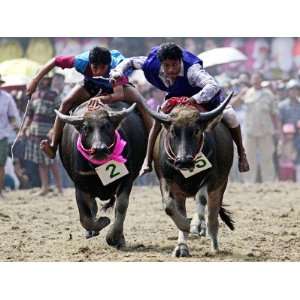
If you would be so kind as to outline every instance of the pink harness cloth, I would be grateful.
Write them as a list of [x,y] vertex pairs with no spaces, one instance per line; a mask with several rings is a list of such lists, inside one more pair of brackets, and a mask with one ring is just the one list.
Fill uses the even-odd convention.
[[84,148],[81,141],[81,135],[78,136],[77,143],[77,150],[82,154],[85,159],[92,163],[96,165],[100,165],[104,164],[109,161],[113,160],[118,162],[120,163],[124,163],[128,160],[122,156],[122,153],[127,143],[126,141],[121,138],[119,133],[116,129],[115,134],[115,145],[113,150],[111,154],[108,155],[106,159],[102,160],[92,159],[91,156],[91,150],[89,149]]

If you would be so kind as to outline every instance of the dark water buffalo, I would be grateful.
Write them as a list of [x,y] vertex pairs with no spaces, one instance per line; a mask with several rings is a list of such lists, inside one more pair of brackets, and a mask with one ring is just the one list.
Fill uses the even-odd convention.
[[[209,112],[202,112],[191,106],[175,106],[170,114],[148,110],[153,117],[164,125],[154,149],[154,159],[155,169],[160,181],[160,187],[165,211],[171,218],[179,229],[178,243],[173,253],[176,257],[189,256],[189,250],[187,244],[187,238],[189,233],[200,235],[205,235],[206,230],[205,215],[205,207],[207,203],[208,215],[207,226],[209,235],[212,241],[212,248],[214,252],[219,250],[217,237],[219,225],[218,220],[218,215],[232,231],[234,228],[230,213],[222,207],[223,195],[227,186],[228,176],[233,161],[233,145],[231,135],[228,129],[222,122],[217,122],[222,118],[222,113],[231,98],[231,93],[219,107]],[[196,205],[196,212],[192,220],[187,218],[185,202],[187,197],[195,197]],[[208,161],[198,155],[203,152]],[[202,169],[201,173],[193,173]]]
[[[86,237],[88,238],[99,234],[99,231],[108,225],[111,220],[107,217],[103,217],[97,218],[98,207],[95,199],[97,196],[101,200],[108,200],[107,206],[112,206],[115,202],[115,221],[111,226],[106,236],[106,240],[109,245],[119,248],[125,245],[125,240],[123,232],[123,225],[125,218],[130,194],[134,180],[138,175],[145,156],[147,140],[147,134],[141,118],[134,110],[135,103],[129,109],[127,104],[121,102],[108,105],[104,105],[101,109],[90,111],[87,110],[87,103],[84,103],[77,108],[71,116],[62,114],[57,112],[58,117],[66,123],[64,129],[59,151],[64,166],[75,185],[76,193],[76,199],[79,211],[81,225],[86,229]],[[118,129],[119,136],[127,143],[122,153],[123,157],[128,160],[125,164],[129,173],[123,177],[105,185],[102,183],[95,170],[95,165],[84,158],[82,154],[77,150],[77,142],[79,134],[81,134],[81,143],[88,151],[90,158],[100,160],[106,159],[113,152],[116,145],[116,139],[115,130]],[[120,173],[115,164],[109,165],[104,169],[110,181]]]

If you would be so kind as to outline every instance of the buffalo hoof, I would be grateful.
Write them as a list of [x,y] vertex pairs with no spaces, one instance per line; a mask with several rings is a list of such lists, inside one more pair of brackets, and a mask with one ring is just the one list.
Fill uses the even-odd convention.
[[199,231],[200,228],[199,227],[201,226],[197,225],[191,225],[190,230],[190,234],[194,236],[198,236],[200,232]]
[[190,230],[190,234],[194,235],[195,236],[204,236],[205,238],[206,234],[206,227],[205,222],[204,224],[194,225],[191,226]]
[[199,236],[201,236],[205,237],[206,235],[206,227],[203,228],[202,227],[199,233]]
[[175,257],[188,257],[190,256],[188,246],[185,244],[180,244],[176,246],[173,252],[172,256]]
[[107,244],[111,246],[117,248],[115,249],[120,249],[126,246],[126,243],[125,238],[123,234],[120,235],[114,234],[113,233],[109,231],[106,236],[106,240]]
[[97,231],[91,231],[87,230],[86,229],[85,234],[86,239],[90,239],[91,238],[99,235],[99,232]]

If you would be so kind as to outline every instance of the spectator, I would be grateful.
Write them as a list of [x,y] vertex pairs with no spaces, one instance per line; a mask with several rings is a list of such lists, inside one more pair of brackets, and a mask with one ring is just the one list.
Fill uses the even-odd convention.
[[293,65],[293,56],[294,40],[295,39],[286,37],[287,38],[275,38],[272,40],[271,51],[271,55],[272,63],[273,67],[278,68],[283,72],[285,73],[289,73],[292,69]]
[[20,185],[20,182],[16,174],[12,159],[10,156],[8,156],[6,161],[5,168],[5,182],[4,186],[7,187],[8,187],[12,190],[14,190],[19,189]]
[[282,124],[289,123],[296,124],[299,119],[300,121],[300,107],[299,96],[300,84],[297,80],[293,79],[291,79],[287,84],[286,86],[288,91],[288,98],[283,101],[282,100],[279,104],[279,108],[280,118]]
[[1,85],[5,82],[0,76],[0,199],[4,197],[2,193],[3,186],[4,182],[4,173],[5,175],[4,169],[9,149],[8,142],[9,132],[11,125],[16,131],[17,129],[16,119],[18,118],[18,112],[15,104],[13,99],[11,95],[1,89]]
[[50,85],[49,78],[44,78],[40,83],[38,91],[33,96],[32,102],[30,103],[28,116],[26,117],[24,125],[21,132],[21,136],[25,136],[28,129],[28,139],[25,150],[25,159],[32,161],[39,165],[39,172],[42,185],[39,194],[41,196],[46,195],[49,191],[49,181],[48,176],[49,170],[51,170],[59,193],[62,193],[62,187],[60,174],[57,159],[49,159],[40,149],[40,141],[48,137],[51,133],[49,132],[55,117],[54,109],[58,109],[61,103],[60,99],[57,95],[57,93],[50,89]]
[[278,99],[279,103],[287,98],[288,94],[286,88],[286,86],[284,82],[280,80],[280,81],[275,82],[275,92]]
[[283,133],[279,141],[278,146],[278,150],[279,174],[279,180],[286,181],[296,181],[296,166],[297,150],[295,146],[295,140],[294,142],[295,134],[295,128],[294,124],[288,123],[290,124],[284,124],[282,128]]
[[298,121],[296,125],[296,131],[295,140],[294,140],[297,153],[296,164],[296,181],[299,182],[300,182],[300,121]]
[[[273,159],[275,148],[273,137],[279,127],[278,110],[276,99],[271,91],[261,86],[262,80],[262,74],[256,71],[251,78],[252,87],[247,91],[243,98],[243,101],[245,105],[245,142],[250,164],[250,172],[244,176],[246,182],[256,183],[258,167],[260,165],[262,181],[275,181],[275,171]],[[258,154],[261,162],[258,165]]]
[[22,167],[19,159],[14,157],[14,161],[13,163],[14,167],[14,171],[20,183],[19,189],[26,189],[30,188],[30,184],[28,175],[26,173],[25,169]]
[[[67,94],[65,87],[65,77],[63,74],[59,73],[55,73],[52,78],[51,87],[52,90],[56,92],[57,92],[58,96],[61,99],[66,99],[64,98],[68,95]],[[69,177],[60,160],[60,158],[58,162],[62,181],[62,185],[64,188],[71,187],[72,185],[72,183]]]
[[147,104],[152,110],[157,111],[157,108],[163,103],[164,99],[165,93],[155,88],[151,87],[149,92],[150,96],[150,98],[151,99],[147,100]]
[[256,70],[262,70],[267,71],[269,68],[268,53],[269,55],[269,45],[268,41],[264,38],[259,38],[255,40],[253,52],[254,63],[253,68]]
[[51,89],[57,93],[61,98],[63,98],[62,95],[64,91],[65,83],[65,76],[63,74],[59,73],[55,73],[52,78],[51,83]]

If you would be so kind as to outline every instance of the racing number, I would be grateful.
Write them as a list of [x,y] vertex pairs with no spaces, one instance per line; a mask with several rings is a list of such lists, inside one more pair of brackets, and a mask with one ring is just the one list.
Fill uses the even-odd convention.
[[199,158],[196,162],[198,163],[194,166],[200,169],[206,166],[206,162],[203,158]]
[[110,164],[106,166],[106,170],[107,172],[110,168],[111,169],[110,172],[110,178],[113,178],[121,174],[119,173],[121,172],[115,172],[116,166],[117,165],[111,164]]

